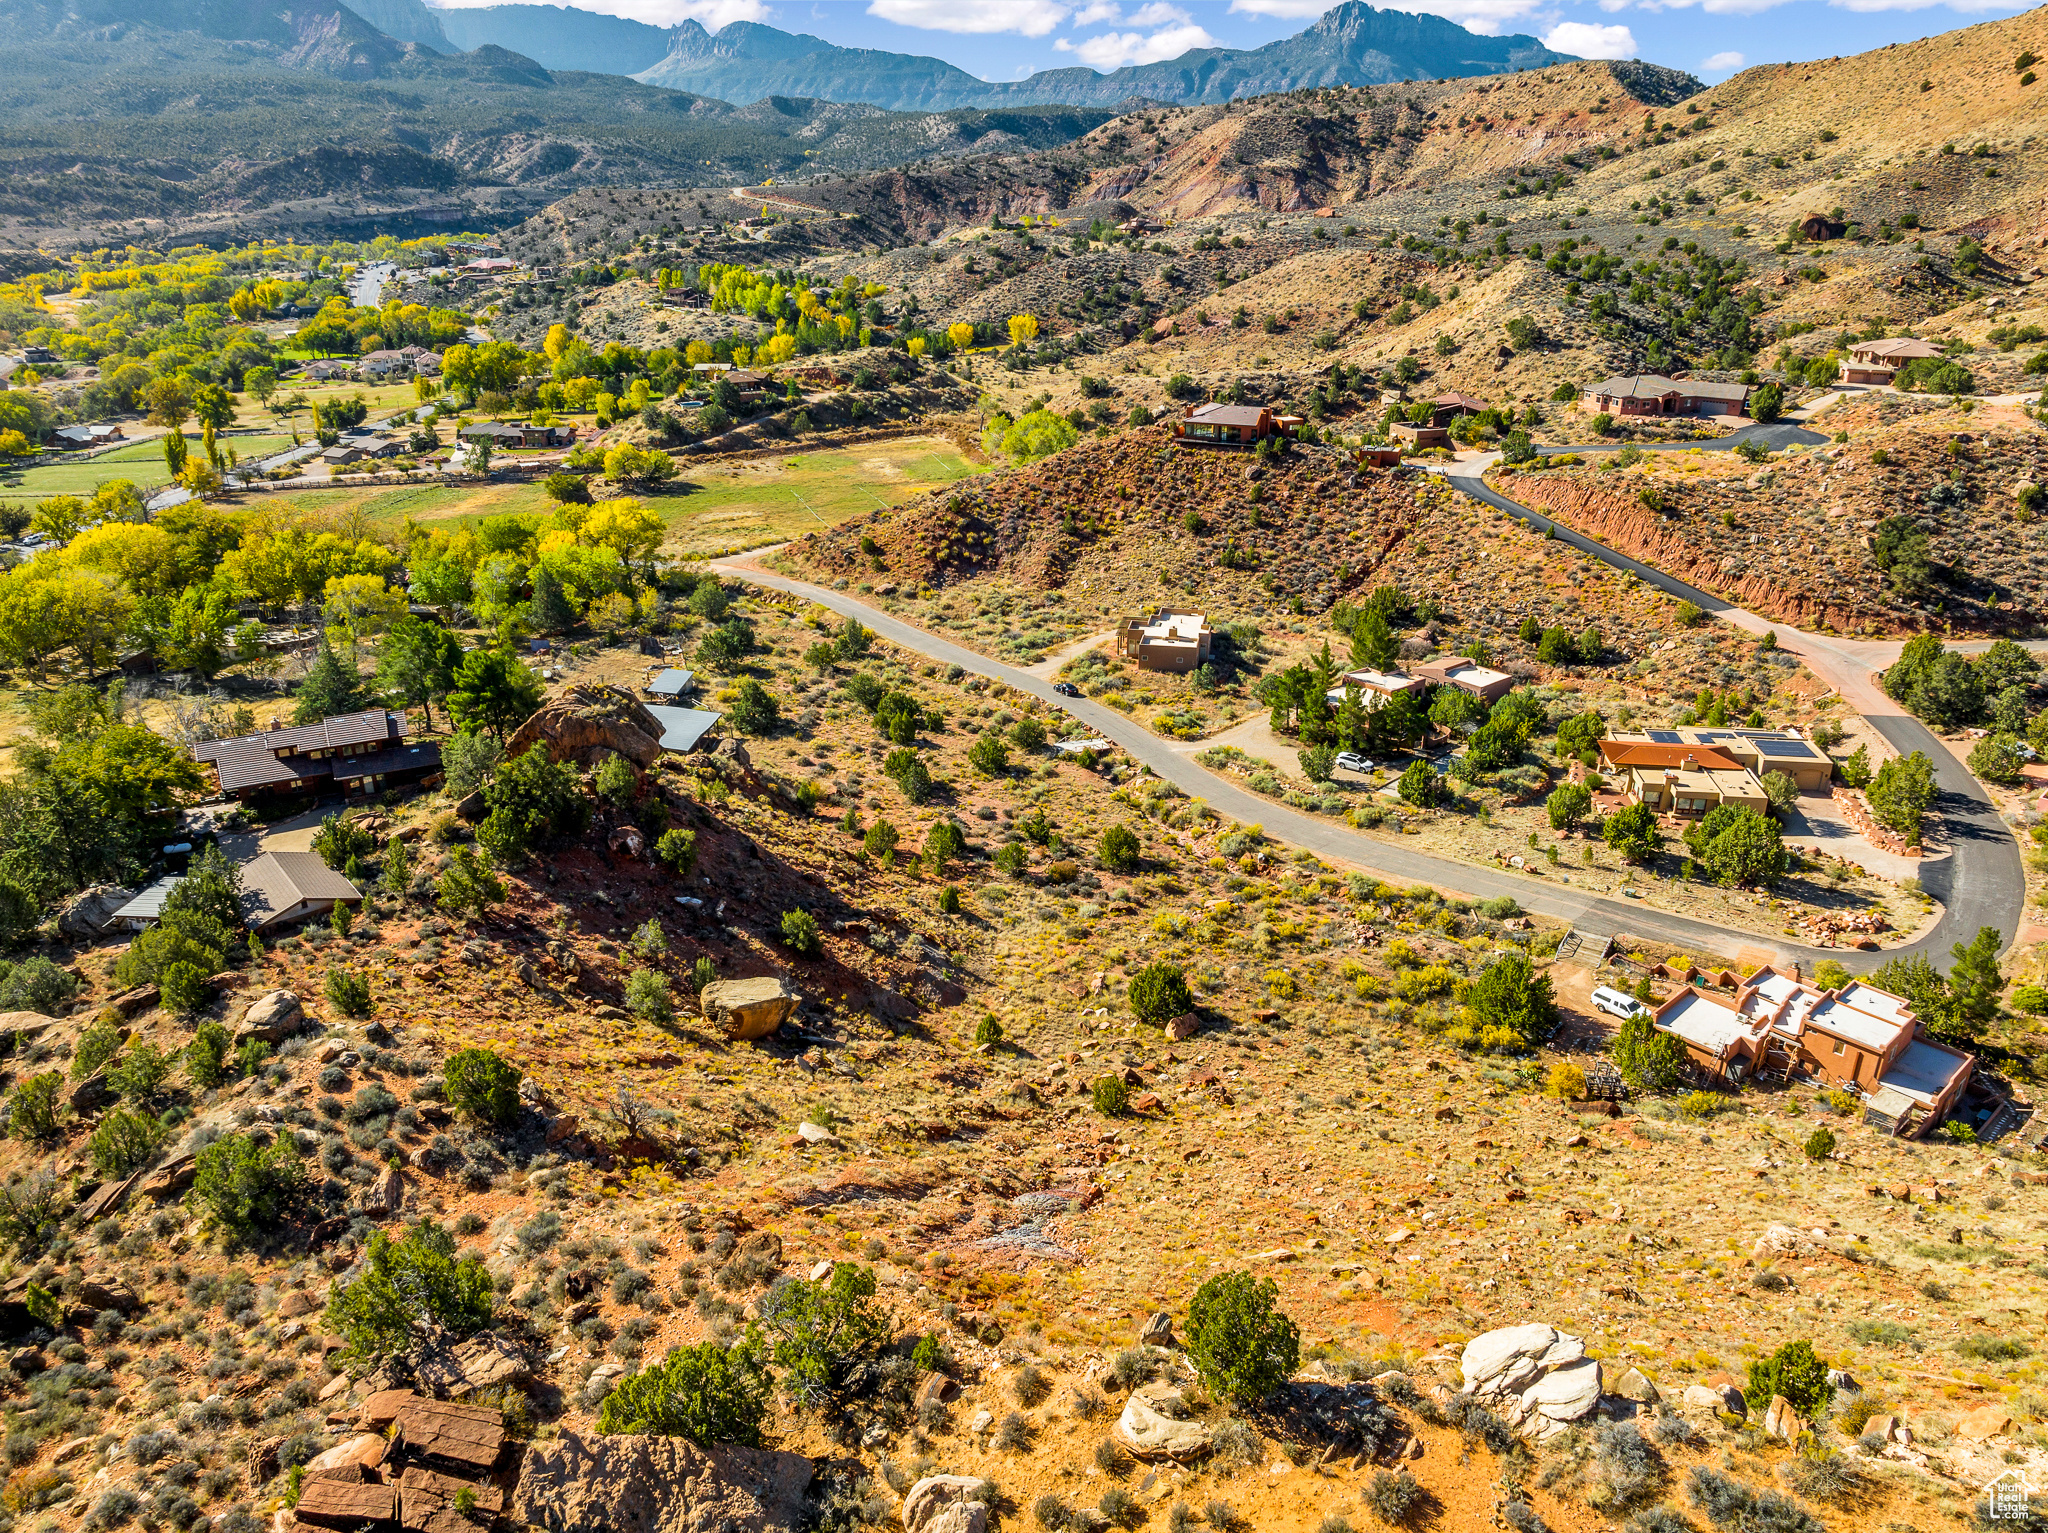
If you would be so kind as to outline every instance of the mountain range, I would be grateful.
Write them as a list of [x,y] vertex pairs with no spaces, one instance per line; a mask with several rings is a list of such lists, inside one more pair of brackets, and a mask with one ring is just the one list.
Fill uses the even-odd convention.
[[990,83],[938,58],[839,45],[753,22],[734,22],[713,33],[692,18],[670,29],[567,7],[526,4],[431,10],[416,0],[362,0],[352,8],[390,35],[453,51],[493,45],[533,58],[547,68],[626,74],[646,83],[743,104],[775,96],[810,97],[908,111],[1052,105],[1112,106],[1136,98],[1186,105],[1209,104],[1315,86],[1364,85],[1509,72],[1568,60],[1530,35],[1481,36],[1439,17],[1379,9],[1355,0],[1338,5],[1301,33],[1252,50],[1195,49],[1175,59],[1103,73],[1082,66],[1042,71],[1020,81]]

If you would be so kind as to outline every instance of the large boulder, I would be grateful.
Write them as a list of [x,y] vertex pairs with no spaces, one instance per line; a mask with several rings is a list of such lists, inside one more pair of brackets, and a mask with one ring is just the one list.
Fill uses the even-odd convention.
[[597,766],[608,754],[619,754],[643,769],[651,766],[661,753],[662,726],[641,702],[623,689],[601,684],[579,684],[566,687],[549,697],[506,743],[505,758],[516,757],[536,743],[545,744],[551,761],[571,760],[583,766]]
[[1494,1410],[1524,1435],[1539,1440],[1551,1438],[1594,1412],[1602,1396],[1599,1362],[1586,1356],[1582,1339],[1545,1324],[1537,1323],[1498,1329],[1471,1339],[1460,1357],[1464,1391]]
[[1212,1448],[1212,1435],[1202,1423],[1186,1419],[1186,1407],[1181,1391],[1169,1385],[1150,1384],[1133,1391],[1112,1433],[1118,1443],[1135,1457],[1150,1461],[1166,1459],[1185,1460],[1202,1456]]
[[978,1495],[982,1481],[973,1477],[946,1474],[928,1477],[915,1483],[906,1495],[899,1516],[905,1533],[984,1533],[988,1525],[988,1506]]
[[634,1435],[600,1436],[567,1431],[527,1448],[507,1516],[516,1525],[529,1525],[558,1532],[603,1527],[626,1533],[772,1533],[798,1525],[805,1513],[805,1493],[813,1473],[811,1461],[799,1453],[728,1446],[702,1449],[682,1438]]
[[715,981],[705,986],[699,996],[704,1019],[718,1025],[730,1039],[751,1040],[770,1036],[796,1011],[801,999],[797,992],[780,978],[759,978]]
[[236,1046],[250,1039],[276,1044],[298,1032],[304,1024],[305,1014],[299,998],[290,990],[278,989],[264,993],[249,1005],[234,1036]]
[[102,884],[88,887],[73,898],[57,916],[59,933],[68,938],[83,939],[98,937],[115,912],[134,898],[137,891],[113,884]]

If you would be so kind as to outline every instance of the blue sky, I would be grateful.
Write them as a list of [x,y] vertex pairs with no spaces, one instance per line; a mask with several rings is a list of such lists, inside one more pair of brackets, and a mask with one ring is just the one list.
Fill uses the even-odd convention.
[[[1086,65],[1101,69],[1168,59],[1202,46],[1253,47],[1302,30],[1327,7],[1329,0],[790,0],[569,0],[580,7],[667,25],[692,16],[713,29],[733,20],[754,20],[844,45],[937,56],[987,79],[1017,79],[1041,69]],[[2026,4],[1976,0],[1412,0],[1395,8],[1436,13],[1483,33],[1531,33],[1558,50],[1586,57],[1633,57],[1688,70],[1715,84],[1745,66],[1857,53],[2025,10]],[[428,0],[440,4],[489,4],[495,0]]]

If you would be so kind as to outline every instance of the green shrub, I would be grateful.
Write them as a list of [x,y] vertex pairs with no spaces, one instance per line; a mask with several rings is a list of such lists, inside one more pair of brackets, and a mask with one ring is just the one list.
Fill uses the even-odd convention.
[[610,753],[600,763],[593,777],[593,787],[598,796],[618,806],[623,806],[631,800],[637,790],[639,778],[632,764],[616,753]]
[[977,1047],[991,1047],[998,1046],[1004,1041],[1005,1033],[998,1019],[992,1013],[983,1015],[978,1024],[974,1036],[974,1042]]
[[1392,1526],[1403,1524],[1417,1511],[1423,1499],[1421,1486],[1406,1469],[1392,1472],[1382,1470],[1376,1471],[1362,1498],[1365,1504],[1379,1521]]
[[110,1010],[101,1013],[83,1032],[75,1049],[70,1069],[72,1080],[83,1080],[98,1072],[117,1052],[122,1042],[122,1030],[117,1013]]
[[1826,1365],[1816,1356],[1809,1340],[1802,1339],[1785,1344],[1769,1357],[1750,1362],[1744,1396],[1751,1412],[1760,1416],[1774,1396],[1782,1396],[1803,1417],[1812,1419],[1829,1404],[1833,1392]]
[[692,829],[674,828],[664,832],[656,842],[655,850],[658,858],[680,876],[689,874],[694,868],[696,860],[696,835]]
[[294,1210],[307,1187],[305,1169],[285,1139],[260,1149],[247,1134],[227,1134],[200,1150],[196,1159],[192,1199],[231,1235],[244,1239],[277,1226]]
[[820,933],[816,921],[807,911],[799,909],[785,912],[781,918],[780,930],[783,943],[799,956],[815,956],[821,949]]
[[1208,1390],[1219,1398],[1250,1406],[1266,1399],[1292,1374],[1299,1362],[1299,1331],[1277,1308],[1278,1287],[1271,1279],[1238,1272],[1221,1274],[1206,1281],[1190,1300],[1185,1329],[1186,1352]]
[[444,1084],[447,1101],[459,1110],[485,1121],[501,1125],[510,1123],[518,1116],[521,1071],[490,1049],[470,1047],[449,1058],[444,1067]]
[[1120,1116],[1127,1111],[1131,1093],[1128,1085],[1120,1075],[1106,1075],[1094,1081],[1091,1091],[1093,1104],[1098,1112],[1105,1116]]
[[0,1186],[0,1240],[26,1257],[40,1253],[55,1238],[71,1206],[63,1182],[47,1165]]
[[656,970],[635,969],[628,979],[624,995],[627,1010],[643,1020],[661,1026],[673,1023],[675,1013],[669,986],[664,976]]
[[76,994],[78,982],[47,958],[39,955],[15,964],[0,967],[0,1010],[27,1010],[54,1017],[58,1015]]
[[63,1090],[63,1077],[53,1070],[45,1070],[42,1075],[32,1075],[8,1095],[8,1134],[33,1144],[57,1138],[57,1091]]
[[373,856],[376,850],[375,836],[355,821],[346,819],[336,814],[329,814],[322,819],[320,826],[309,847],[330,869],[342,870],[352,861]]
[[838,1394],[859,1366],[877,1354],[890,1337],[891,1325],[888,1313],[874,1302],[876,1286],[873,1270],[850,1263],[837,1263],[829,1277],[816,1281],[793,1281],[771,1288],[757,1303],[761,1324],[773,1340],[774,1362],[783,1369],[783,1388],[801,1405],[818,1406]]
[[200,1024],[186,1051],[187,1070],[196,1085],[207,1088],[218,1085],[226,1073],[226,1060],[231,1041],[229,1030],[219,1022],[209,1021]]
[[1161,1027],[1168,1021],[1192,1010],[1194,1002],[1182,970],[1177,964],[1154,963],[1148,965],[1130,980],[1127,989],[1127,1000],[1140,1021]]
[[331,1294],[324,1316],[325,1329],[345,1341],[347,1358],[366,1363],[380,1361],[432,1333],[458,1339],[483,1329],[491,1322],[493,1284],[482,1262],[474,1257],[456,1258],[453,1237],[429,1218],[407,1229],[396,1242],[380,1231],[371,1235],[360,1274]]
[[150,1114],[121,1106],[105,1115],[88,1140],[87,1150],[95,1166],[104,1178],[121,1179],[143,1166],[163,1143],[170,1131]]
[[602,1403],[598,1431],[682,1437],[702,1447],[730,1444],[760,1448],[769,1405],[770,1379],[762,1363],[763,1344],[758,1330],[750,1328],[744,1341],[729,1349],[712,1342],[672,1349],[661,1362],[620,1378]]
[[1098,854],[1103,865],[1112,871],[1127,873],[1134,871],[1139,866],[1142,850],[1138,837],[1127,825],[1118,824],[1110,827],[1103,832],[1098,845]]
[[1817,1162],[1825,1161],[1833,1154],[1837,1142],[1833,1133],[1824,1126],[1815,1130],[1804,1143],[1803,1152],[1808,1159]]
[[174,1057],[149,1043],[137,1043],[108,1074],[108,1082],[119,1095],[131,1104],[145,1105],[157,1101],[164,1093],[164,1087],[174,1068]]
[[159,976],[160,995],[163,1006],[179,1017],[190,1017],[206,1005],[212,993],[206,981],[210,976],[198,965],[184,960],[169,964]]
[[[325,998],[342,1015],[353,1018],[360,1018],[369,1015],[372,1005],[369,982],[362,974],[337,966],[331,966],[327,972],[324,985]],[[336,906],[337,911],[346,907]]]
[[947,885],[940,890],[936,904],[940,913],[950,915],[958,915],[962,908],[962,901],[957,886]]

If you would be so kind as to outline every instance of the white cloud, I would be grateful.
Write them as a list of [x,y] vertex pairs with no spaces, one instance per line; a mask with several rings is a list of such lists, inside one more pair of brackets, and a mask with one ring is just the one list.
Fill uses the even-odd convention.
[[1735,50],[1715,53],[1704,60],[1701,67],[1709,72],[1738,71],[1747,66],[1744,53]]
[[1056,0],[871,0],[867,13],[904,26],[964,34],[1019,33],[1028,37],[1043,37],[1064,22],[1070,9]]
[[1558,23],[1542,39],[1546,48],[1584,58],[1609,60],[1634,58],[1639,48],[1628,26],[1567,21]]
[[[1190,13],[1178,6],[1162,0],[1151,0],[1133,13],[1130,19],[1132,25],[1143,28],[1160,28],[1172,23],[1189,23],[1192,19]],[[1076,25],[1081,24],[1077,16]]]
[[[623,17],[654,25],[671,26],[693,18],[713,32],[734,21],[766,22],[771,12],[764,0],[569,0],[574,8]],[[427,0],[436,9],[472,8],[501,3],[503,0]]]
[[1103,34],[1076,43],[1064,38],[1057,40],[1053,46],[1060,51],[1073,53],[1084,63],[1105,73],[1126,66],[1153,63],[1177,58],[1191,49],[1217,47],[1217,41],[1200,26],[1191,24],[1157,31],[1148,36],[1136,32]]
[[1083,27],[1108,22],[1120,21],[1122,17],[1119,5],[1113,0],[1091,0],[1072,16],[1072,26]]

